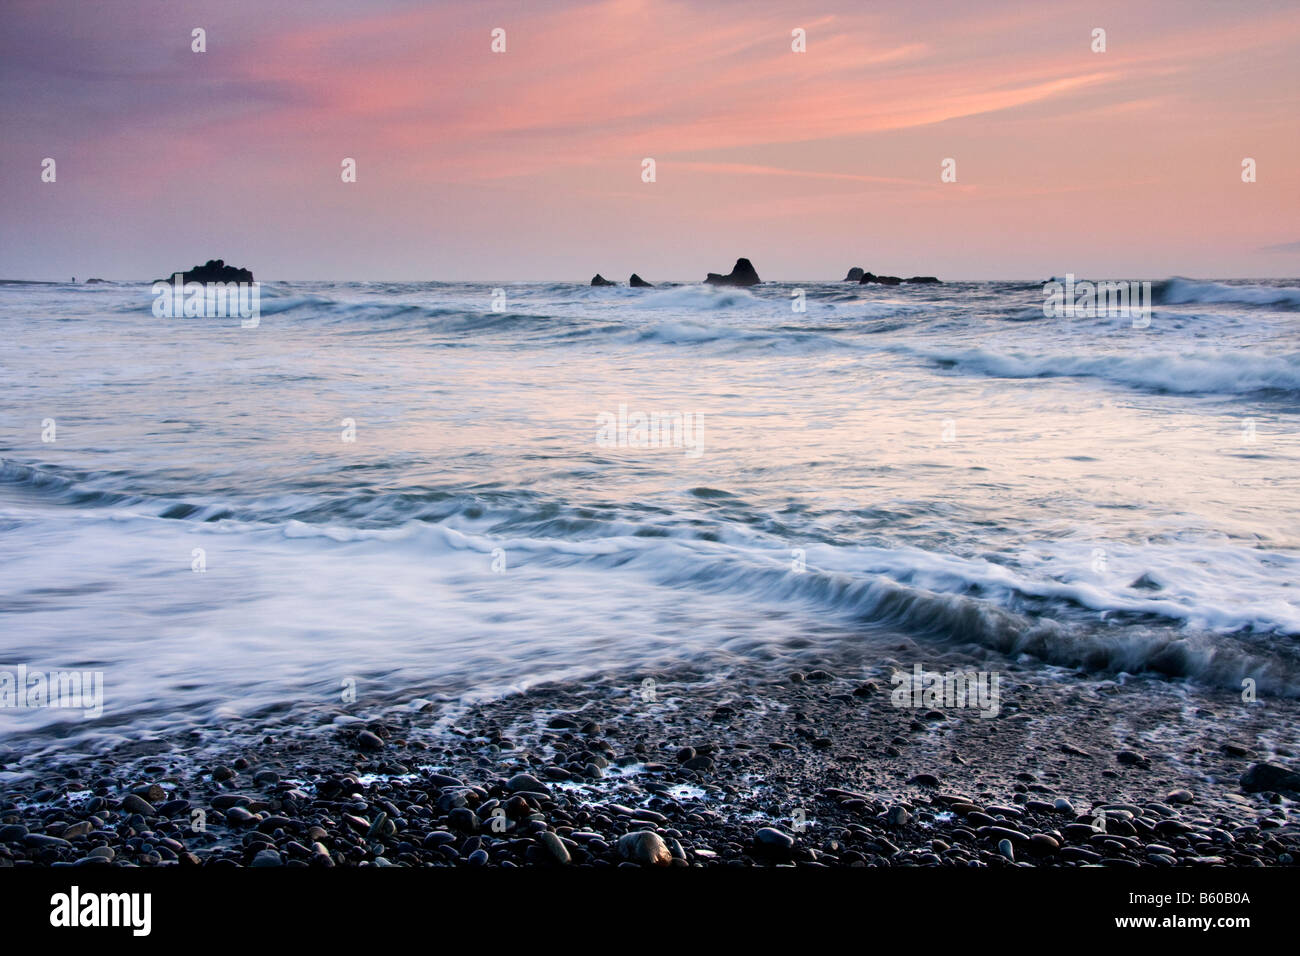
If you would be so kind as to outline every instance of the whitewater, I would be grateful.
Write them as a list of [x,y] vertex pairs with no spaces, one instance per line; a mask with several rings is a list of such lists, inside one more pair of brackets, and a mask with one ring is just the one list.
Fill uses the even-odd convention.
[[[796,662],[812,648],[848,648],[870,660],[900,634],[974,661],[1015,660],[1079,682],[1140,674],[1197,688],[1235,688],[1248,679],[1264,694],[1300,695],[1300,281],[1175,279],[1156,281],[1149,328],[1120,317],[1045,318],[1041,282],[995,282],[885,287],[830,282],[768,283],[746,290],[673,283],[650,289],[592,288],[576,283],[263,282],[260,320],[154,317],[148,282],[0,287],[0,668],[103,673],[103,713],[92,719],[58,709],[0,708],[0,741],[11,750],[92,749],[253,714],[309,721],[347,690],[384,699],[485,698],[545,680],[688,663],[721,673],[737,662]],[[686,422],[698,435],[698,455],[639,422]]]

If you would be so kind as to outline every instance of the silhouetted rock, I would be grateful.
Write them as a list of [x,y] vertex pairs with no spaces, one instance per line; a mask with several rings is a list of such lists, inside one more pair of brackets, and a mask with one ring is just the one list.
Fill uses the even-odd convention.
[[615,286],[617,283],[613,281],[605,279],[599,274],[596,274],[591,281],[591,286]]
[[647,282],[638,275],[634,273],[630,278],[629,283],[630,287],[639,287],[650,288],[654,287],[652,283]]
[[915,276],[905,280],[910,284],[940,284],[940,280],[932,276]]
[[852,267],[849,271],[844,281],[859,282],[865,273],[863,268],[859,267]]
[[878,276],[868,272],[863,275],[859,281],[860,284],[867,284],[872,283],[888,285],[898,285],[903,281],[897,276]]
[[101,278],[92,277],[85,280],[86,284],[101,284],[107,281]]
[[746,258],[739,258],[730,274],[724,275],[709,273],[705,279],[706,284],[730,286],[750,286],[759,284],[761,280],[751,262]]
[[251,283],[255,280],[250,270],[226,265],[222,259],[208,261],[202,265],[185,272],[174,273],[166,279],[156,281],[174,282],[178,275],[183,283]]

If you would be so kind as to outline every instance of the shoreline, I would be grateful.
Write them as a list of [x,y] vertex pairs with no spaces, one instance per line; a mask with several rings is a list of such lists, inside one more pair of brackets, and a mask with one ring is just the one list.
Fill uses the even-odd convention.
[[1295,768],[1291,749],[1300,703],[1283,699],[1245,705],[1232,693],[1199,691],[1151,678],[1064,680],[1043,667],[1002,667],[1003,705],[993,719],[970,709],[896,707],[891,701],[890,673],[911,670],[910,660],[855,661],[849,650],[798,673],[749,661],[725,678],[693,668],[664,674],[633,672],[540,685],[510,696],[441,711],[437,704],[388,709],[380,716],[334,712],[324,733],[269,727],[259,746],[239,748],[201,765],[188,762],[186,738],[160,740],[150,754],[131,744],[44,775],[11,781],[0,804],[0,865],[143,866],[523,866],[532,865],[721,866],[1287,866],[1300,861],[1296,792],[1243,792],[1240,777],[1258,763]]

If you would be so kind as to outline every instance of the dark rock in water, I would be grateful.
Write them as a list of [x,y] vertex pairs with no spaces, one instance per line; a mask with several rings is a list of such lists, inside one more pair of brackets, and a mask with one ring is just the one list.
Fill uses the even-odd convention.
[[852,267],[849,271],[844,281],[860,282],[865,273],[864,269],[860,267]]
[[1116,758],[1121,765],[1145,767],[1150,763],[1142,754],[1129,750],[1125,750],[1117,753]]
[[646,281],[637,274],[633,273],[629,281],[629,286],[641,288],[654,288],[653,284]]
[[1148,572],[1146,572],[1130,583],[1129,588],[1133,589],[1150,590],[1162,590],[1162,585]]
[[623,835],[618,842],[618,850],[624,858],[645,866],[670,866],[672,861],[672,853],[661,837],[652,831],[638,831]]
[[156,280],[163,282],[173,282],[178,275],[182,283],[251,283],[255,280],[250,270],[226,265],[223,260],[218,259],[209,261],[188,271],[174,273],[166,279]]
[[910,284],[941,284],[937,278],[932,276],[914,276],[906,280]]
[[591,281],[590,285],[594,287],[597,286],[614,286],[618,284],[613,281],[603,278],[600,274],[596,274]]
[[1274,791],[1284,790],[1293,791],[1300,791],[1300,774],[1276,765],[1265,763],[1257,763],[1252,765],[1240,779],[1240,784],[1243,791],[1250,793],[1269,790]]
[[900,284],[902,280],[898,277],[894,276],[878,276],[872,273],[868,272],[863,275],[859,281],[860,284],[872,284],[870,283],[889,285],[896,285]]
[[368,730],[363,730],[357,735],[356,742],[359,748],[366,750],[382,750],[385,746],[384,742],[379,736]]
[[86,284],[101,284],[107,281],[101,278],[95,278],[93,277],[86,280]]
[[730,274],[724,275],[709,273],[705,279],[706,284],[730,286],[750,286],[759,284],[761,281],[751,262],[746,258],[739,258]]

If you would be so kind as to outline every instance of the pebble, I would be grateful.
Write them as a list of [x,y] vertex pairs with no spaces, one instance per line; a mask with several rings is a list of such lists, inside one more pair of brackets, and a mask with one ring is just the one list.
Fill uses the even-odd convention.
[[1059,848],[1059,844],[1057,840],[1048,834],[1036,833],[1029,837],[1029,849],[1032,851],[1041,855],[1049,855],[1056,852]]
[[476,833],[479,828],[480,822],[476,814],[471,810],[465,807],[459,807],[450,811],[448,815],[448,823],[455,829],[465,833]]
[[122,808],[125,812],[132,813],[138,813],[144,816],[156,816],[156,809],[148,802],[141,797],[133,793],[129,793],[122,799]]
[[539,835],[539,842],[556,862],[565,866],[571,862],[571,856],[563,841],[554,833],[550,831],[542,831]]
[[618,842],[618,850],[625,859],[644,866],[669,866],[673,860],[671,852],[661,837],[652,831],[639,831],[623,835]]
[[510,778],[506,783],[506,788],[509,793],[530,792],[550,794],[549,787],[534,776],[527,773],[518,773]]
[[788,859],[792,853],[795,845],[794,838],[780,830],[770,827],[765,827],[756,831],[754,835],[754,842],[755,850],[762,855],[780,859]]
[[1300,791],[1300,774],[1283,767],[1267,763],[1254,763],[1242,776],[1239,782],[1243,791],[1250,793],[1265,791]]
[[900,805],[894,805],[888,811],[886,817],[886,822],[893,827],[899,827],[906,826],[912,819],[911,815],[907,809]]

